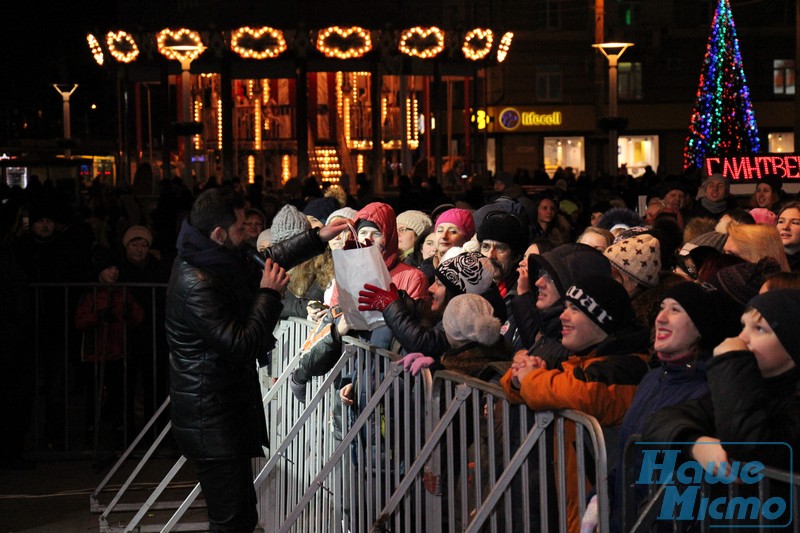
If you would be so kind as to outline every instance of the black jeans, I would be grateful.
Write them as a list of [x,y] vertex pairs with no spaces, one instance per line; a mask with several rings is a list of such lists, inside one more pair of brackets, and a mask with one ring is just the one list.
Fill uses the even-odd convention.
[[207,507],[210,532],[235,532],[252,533],[258,522],[257,499],[253,484],[253,476],[250,457],[218,460],[195,460],[198,478]]

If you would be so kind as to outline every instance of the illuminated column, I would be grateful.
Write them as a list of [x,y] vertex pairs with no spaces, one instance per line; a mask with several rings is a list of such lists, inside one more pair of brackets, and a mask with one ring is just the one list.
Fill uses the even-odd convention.
[[617,68],[618,60],[627,48],[634,45],[631,43],[609,42],[591,45],[598,49],[607,58],[609,66],[609,99],[608,108],[609,130],[608,167],[608,175],[615,176],[618,170],[618,149],[617,145],[618,135],[618,129],[617,125],[619,121],[617,106],[618,89],[617,82]]
[[[58,93],[62,96],[63,106],[63,129],[65,141],[69,141],[71,138],[71,125],[70,102],[70,97],[77,88],[79,84],[74,84],[70,90],[62,90],[57,84],[53,84],[53,86]],[[71,150],[69,147],[69,143],[67,142],[65,150],[65,157],[70,158],[71,156]]]

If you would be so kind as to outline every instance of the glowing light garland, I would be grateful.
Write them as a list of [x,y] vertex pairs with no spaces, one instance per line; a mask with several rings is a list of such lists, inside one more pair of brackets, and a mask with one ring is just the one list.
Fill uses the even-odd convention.
[[258,28],[252,28],[245,26],[234,31],[231,36],[231,49],[241,57],[245,59],[260,59],[275,58],[287,50],[287,44],[283,31],[266,26]]
[[344,28],[337,26],[324,29],[318,33],[316,44],[317,50],[327,57],[331,58],[346,59],[363,57],[366,53],[372,50],[372,43],[371,36],[369,31],[357,26]]
[[403,31],[400,37],[398,48],[403,54],[424,59],[435,57],[443,51],[444,47],[444,33],[437,27],[433,26],[428,28],[416,27],[411,28]]
[[182,62],[195,60],[206,49],[198,32],[184,28],[175,31],[168,29],[164,29],[157,34],[157,48],[160,53],[169,59]]
[[112,32],[107,33],[106,38],[106,42],[109,52],[114,59],[122,63],[129,63],[135,60],[139,54],[139,49],[135,41],[131,35],[124,31]]
[[94,59],[98,65],[102,66],[104,62],[104,57],[102,49],[98,41],[93,34],[87,34],[86,38],[91,52]]
[[494,35],[491,29],[486,29],[476,28],[466,33],[462,46],[462,52],[466,58],[475,61],[485,58],[491,51],[494,39]]
[[706,157],[733,154],[744,155],[761,152],[757,127],[744,71],[734,22],[728,0],[719,0],[711,28],[690,126],[684,150],[684,169],[701,168]]
[[497,59],[498,63],[502,63],[505,59],[509,50],[514,36],[514,32],[506,32],[502,36],[498,46],[497,55]]

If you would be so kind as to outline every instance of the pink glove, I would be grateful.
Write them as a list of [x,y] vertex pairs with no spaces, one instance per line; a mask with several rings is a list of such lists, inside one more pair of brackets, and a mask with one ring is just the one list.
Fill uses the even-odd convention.
[[412,363],[411,368],[411,372],[412,376],[416,376],[422,368],[427,368],[434,363],[433,357],[423,356],[418,358]]
[[372,310],[383,311],[393,302],[399,298],[399,293],[397,287],[391,282],[389,289],[385,290],[370,284],[365,284],[364,289],[359,292],[359,305],[358,310],[363,311]]
[[424,354],[420,352],[414,352],[408,354],[399,360],[397,364],[402,364],[404,371],[408,372],[411,368],[414,362],[418,359],[424,357]]

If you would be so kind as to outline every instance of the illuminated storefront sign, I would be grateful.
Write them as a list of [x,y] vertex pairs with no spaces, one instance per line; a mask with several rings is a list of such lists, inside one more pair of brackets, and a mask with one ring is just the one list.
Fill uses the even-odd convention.
[[783,179],[800,179],[800,155],[796,154],[720,157],[710,157],[705,160],[706,175],[721,174],[732,181],[741,181],[756,180],[768,175],[776,175]]
[[527,130],[563,126],[563,116],[561,111],[557,110],[542,112],[534,110],[511,107],[501,108],[496,117],[496,121],[499,127],[495,131],[504,131]]

